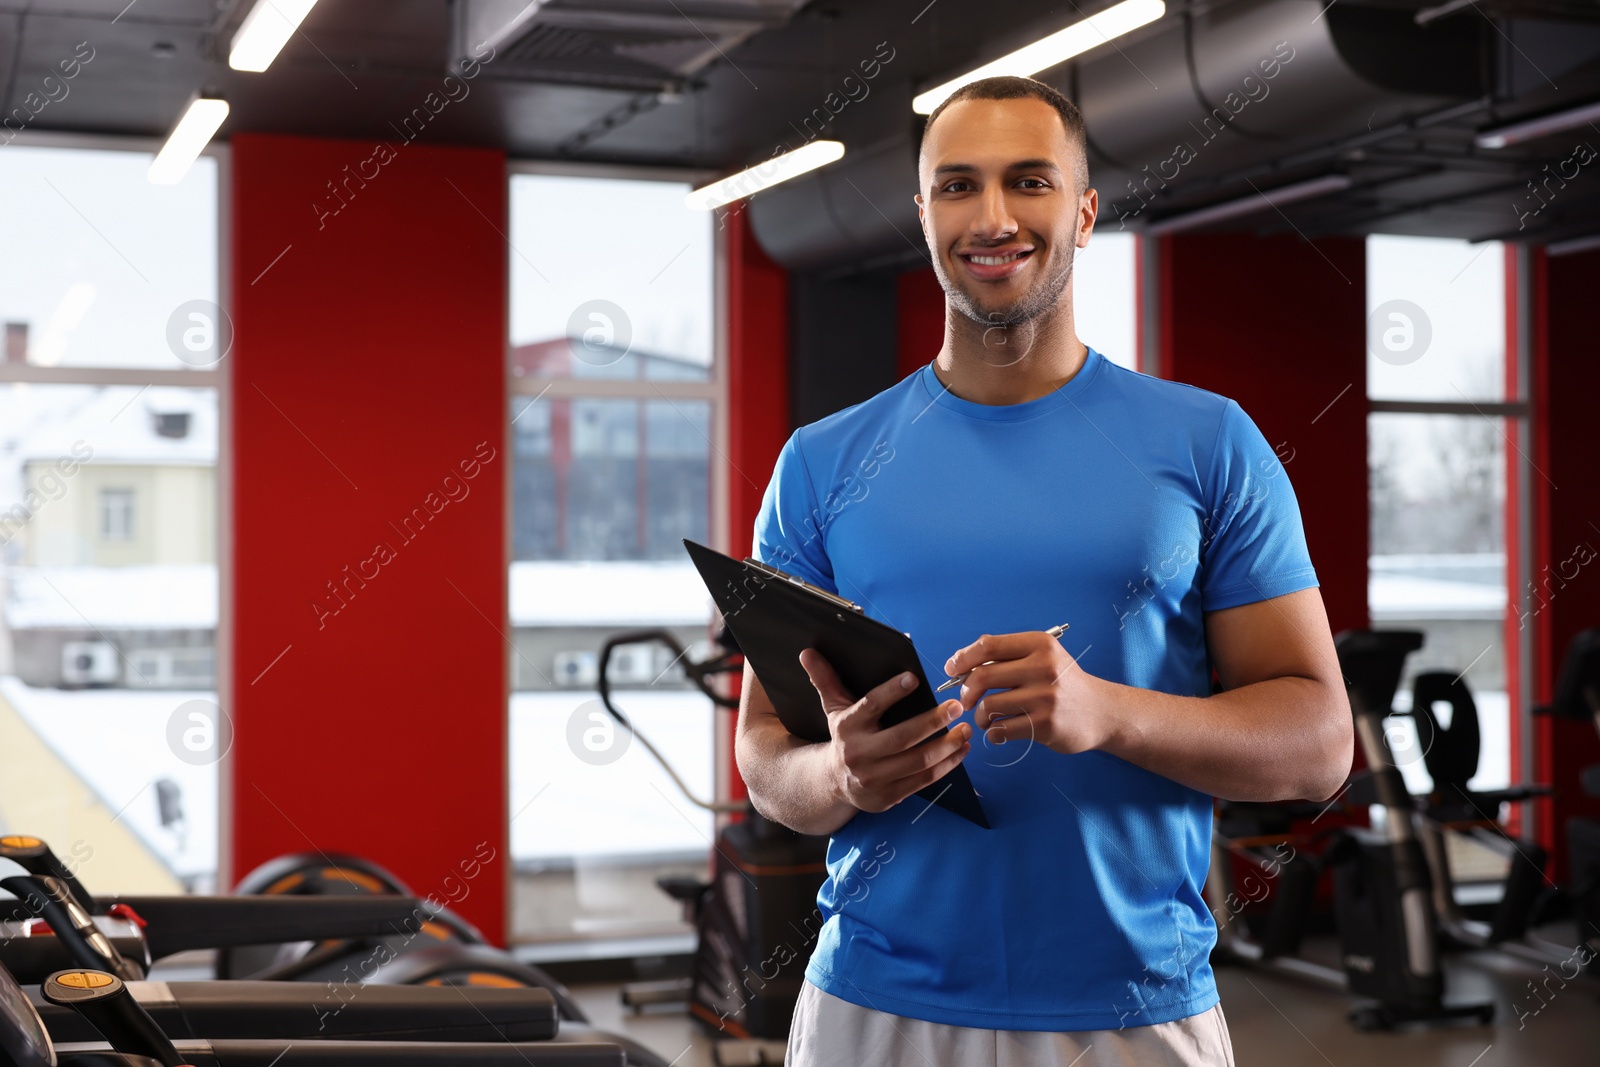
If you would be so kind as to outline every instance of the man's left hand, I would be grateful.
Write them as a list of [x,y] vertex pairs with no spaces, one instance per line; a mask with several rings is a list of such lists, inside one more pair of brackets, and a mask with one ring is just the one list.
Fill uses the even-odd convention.
[[1107,683],[1085,673],[1058,640],[1042,630],[998,635],[986,634],[956,653],[944,666],[950,677],[970,671],[959,692],[963,711],[977,706],[975,724],[991,744],[1030,739],[1066,755],[1104,746],[1110,735],[1109,725],[1100,721],[1101,689]]

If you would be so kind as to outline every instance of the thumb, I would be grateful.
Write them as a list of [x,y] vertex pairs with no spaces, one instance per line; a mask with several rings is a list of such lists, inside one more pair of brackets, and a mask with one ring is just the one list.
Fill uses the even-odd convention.
[[825,711],[832,712],[844,709],[854,704],[857,698],[846,690],[829,662],[815,649],[807,648],[800,653],[800,662],[818,693]]

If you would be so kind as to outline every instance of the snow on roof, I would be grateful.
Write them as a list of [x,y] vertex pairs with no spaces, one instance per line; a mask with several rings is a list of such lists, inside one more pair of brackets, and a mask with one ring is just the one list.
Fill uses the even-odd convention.
[[1376,572],[1370,576],[1368,596],[1370,611],[1374,620],[1388,618],[1481,618],[1490,619],[1502,617],[1506,609],[1507,598],[1504,586]]
[[[93,451],[89,463],[176,465],[215,465],[218,433],[216,390],[174,387],[84,386],[32,390],[23,397],[13,398],[6,415],[15,415],[23,429],[13,437],[15,453],[24,461],[53,461],[73,454],[74,443],[81,442]],[[182,437],[163,436],[155,429],[159,415],[187,415],[187,430]]]
[[[17,567],[10,569],[11,593],[6,605],[6,622],[15,629],[99,627],[105,629],[178,629],[215,627],[217,614],[217,578],[214,564],[127,566],[123,567],[63,566]],[[516,627],[603,626],[607,627],[693,625],[707,623],[711,612],[709,595],[691,563],[609,562],[599,563],[520,561],[512,564],[510,582],[511,619]]]
[[510,611],[513,626],[652,626],[705,624],[711,617],[711,599],[696,570],[690,562],[578,562],[518,561],[511,564]]
[[6,620],[11,629],[81,629],[88,626],[104,629],[208,629],[216,626],[218,600],[216,566],[209,564],[165,564],[121,567],[71,566],[14,567],[9,570],[10,594],[5,605]]
[[[0,694],[44,741],[146,844],[178,876],[213,874],[217,863],[218,778],[216,765],[192,765],[179,759],[167,742],[167,723],[178,707],[195,698],[216,702],[216,693],[196,691],[146,691],[103,689],[72,691],[29,687],[13,676],[0,676]],[[179,784],[187,831],[180,837],[161,824],[159,803],[152,783],[166,777]],[[116,890],[116,886],[90,884],[93,890]]]

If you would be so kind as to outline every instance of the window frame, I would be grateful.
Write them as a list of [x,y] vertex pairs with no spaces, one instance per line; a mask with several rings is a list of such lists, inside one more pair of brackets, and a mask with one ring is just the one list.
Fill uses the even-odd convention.
[[[136,490],[130,487],[101,486],[98,492],[97,508],[98,516],[98,538],[103,541],[117,543],[131,542],[136,539]],[[118,524],[109,521],[113,515],[117,515],[120,525],[116,530],[112,528]]]

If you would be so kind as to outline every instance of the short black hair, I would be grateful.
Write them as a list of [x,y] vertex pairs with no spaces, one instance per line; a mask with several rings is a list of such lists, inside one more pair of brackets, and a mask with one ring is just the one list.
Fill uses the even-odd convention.
[[972,99],[999,100],[1030,98],[1042,100],[1056,110],[1062,121],[1068,143],[1078,150],[1073,174],[1080,195],[1089,187],[1087,156],[1086,129],[1081,112],[1071,100],[1050,85],[1032,78],[1015,76],[996,76],[970,82],[956,90],[933,110],[923,128],[922,141],[926,142],[928,132],[945,109],[955,103]]

